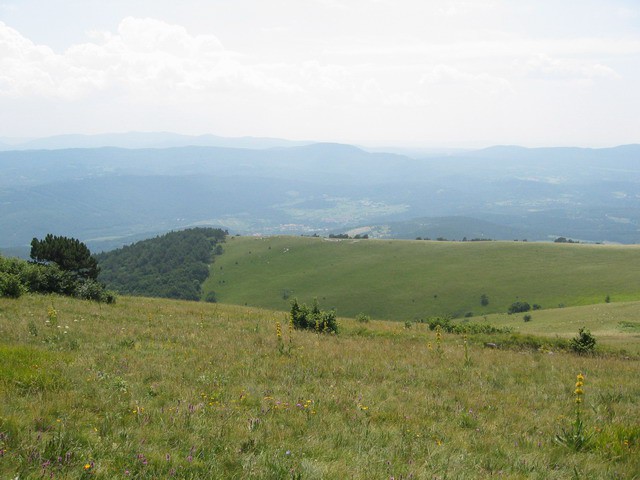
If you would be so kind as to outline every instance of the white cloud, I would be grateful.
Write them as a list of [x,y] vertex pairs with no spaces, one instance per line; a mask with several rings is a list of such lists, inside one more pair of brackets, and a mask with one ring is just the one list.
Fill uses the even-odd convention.
[[558,39],[537,39],[519,38],[511,36],[500,40],[484,40],[420,43],[393,44],[366,46],[336,49],[327,49],[325,54],[348,57],[367,56],[390,57],[412,57],[421,56],[433,60],[454,59],[458,60],[492,58],[524,58],[541,53],[557,56],[624,56],[640,54],[640,39],[590,38]]
[[485,72],[477,73],[470,73],[451,66],[443,64],[439,64],[423,75],[420,80],[420,84],[425,85],[448,85],[457,84],[467,86],[473,89],[494,94],[512,92],[513,88],[507,79],[491,75]]
[[[596,0],[566,5],[547,0],[526,3],[497,0],[344,0],[212,2],[85,2],[12,2],[0,0],[0,58],[0,119],[6,134],[25,135],[91,130],[98,131],[163,129],[188,132],[353,140],[384,139],[483,140],[518,143],[524,136],[566,144],[563,136],[573,132],[575,138],[624,138],[626,142],[637,141],[639,96],[637,92],[640,37],[634,21],[639,9],[628,0]],[[1,11],[2,5],[21,5],[16,12]],[[617,129],[609,128],[615,118]]]
[[621,77],[611,68],[602,64],[569,59],[552,58],[544,54],[538,54],[531,57],[524,62],[516,62],[515,66],[520,69],[528,76],[536,78],[579,79],[611,78],[616,79]]
[[272,77],[257,67],[241,63],[237,55],[224,49],[220,41],[213,35],[191,35],[183,27],[152,19],[139,19],[128,17],[120,22],[116,33],[92,31],[89,35],[93,41],[72,46],[60,55],[47,47],[36,45],[13,29],[0,22],[0,95],[17,97],[33,95],[66,99],[80,99],[92,93],[108,89],[126,92],[146,98],[185,91],[210,92],[236,90],[246,88],[265,91],[286,92],[296,91],[297,87],[277,77]]

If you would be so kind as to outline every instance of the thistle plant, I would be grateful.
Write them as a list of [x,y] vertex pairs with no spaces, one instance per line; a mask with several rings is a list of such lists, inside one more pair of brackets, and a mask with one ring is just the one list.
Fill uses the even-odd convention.
[[576,451],[586,450],[590,445],[593,434],[587,431],[582,418],[582,407],[584,392],[584,377],[581,372],[576,378],[575,388],[573,393],[575,408],[575,420],[569,429],[563,429],[561,434],[556,435],[555,439],[556,443]]

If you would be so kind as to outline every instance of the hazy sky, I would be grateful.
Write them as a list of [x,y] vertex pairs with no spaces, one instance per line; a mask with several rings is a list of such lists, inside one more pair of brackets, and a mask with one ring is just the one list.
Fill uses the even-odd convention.
[[188,134],[246,135],[398,146],[482,146],[494,144],[605,146],[640,142],[640,0],[171,0],[0,0],[0,137],[30,137],[69,133],[95,133],[133,131],[170,131]]

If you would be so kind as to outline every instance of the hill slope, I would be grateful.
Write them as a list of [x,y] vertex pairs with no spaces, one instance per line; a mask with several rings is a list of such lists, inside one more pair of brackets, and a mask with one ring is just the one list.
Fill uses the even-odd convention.
[[[291,297],[308,303],[316,296],[324,308],[337,307],[339,315],[354,316],[361,311],[377,318],[404,320],[439,315],[463,316],[468,312],[478,315],[507,311],[509,305],[518,300],[540,305],[544,308],[602,303],[609,294],[613,301],[640,300],[640,246],[577,245],[513,242],[453,242],[354,240],[331,240],[301,237],[232,237],[225,246],[225,252],[212,267],[210,275],[203,287],[205,292],[214,291],[221,302],[281,309],[287,309]],[[488,295],[489,303],[485,308],[479,303],[482,294]]]
[[[613,357],[582,357],[561,352],[549,356],[534,352],[485,349],[472,342],[465,351],[460,336],[444,334],[439,348],[429,349],[435,335],[420,324],[408,330],[398,323],[374,322],[364,326],[345,319],[339,336],[284,330],[285,348],[278,349],[274,312],[221,305],[153,299],[121,297],[116,305],[103,306],[61,297],[28,295],[16,300],[0,299],[0,478],[279,478],[329,479],[416,478],[504,478],[567,479],[578,473],[585,478],[632,478],[640,469],[640,436],[637,374],[639,361]],[[593,442],[579,454],[554,442],[554,437],[575,420],[574,383],[578,372],[585,373],[582,418],[587,432],[593,432]]]

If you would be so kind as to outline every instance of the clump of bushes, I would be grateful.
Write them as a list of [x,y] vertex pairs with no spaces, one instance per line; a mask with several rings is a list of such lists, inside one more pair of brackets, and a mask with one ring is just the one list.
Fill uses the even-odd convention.
[[0,297],[19,298],[23,294],[25,290],[24,286],[21,282],[19,276],[12,273],[4,272],[0,271]]
[[511,314],[525,312],[529,312],[527,311],[531,310],[531,306],[528,302],[524,302],[518,301],[511,304],[508,310],[508,313]]
[[360,323],[369,323],[371,319],[370,316],[365,314],[361,312],[356,317],[356,321]]
[[484,334],[507,333],[511,332],[511,327],[498,327],[485,323],[453,323],[449,317],[433,317],[426,320],[422,320],[421,323],[426,323],[430,330],[435,330],[439,327],[442,332],[458,334]]
[[338,333],[338,327],[335,310],[325,311],[321,310],[317,299],[314,299],[312,306],[310,308],[305,304],[299,304],[296,298],[291,303],[290,318],[295,329],[312,330],[318,333]]
[[106,303],[115,303],[116,299],[115,295],[106,289],[104,285],[94,279],[78,276],[74,272],[63,270],[55,263],[46,264],[29,262],[15,258],[5,258],[0,255],[0,297],[19,298],[23,293],[57,294]]

